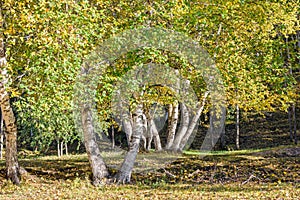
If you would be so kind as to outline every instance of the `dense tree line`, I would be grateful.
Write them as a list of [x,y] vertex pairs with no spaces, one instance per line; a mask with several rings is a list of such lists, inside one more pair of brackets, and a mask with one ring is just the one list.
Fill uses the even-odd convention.
[[[235,110],[237,130],[239,130],[239,111],[264,111],[287,110],[290,123],[291,139],[297,142],[296,134],[297,130],[295,107],[299,97],[299,84],[295,79],[295,72],[299,72],[300,33],[299,24],[299,1],[293,1],[221,1],[217,0],[204,2],[194,1],[144,1],[60,0],[24,0],[20,1],[4,0],[0,2],[1,48],[1,111],[5,123],[7,175],[15,183],[19,183],[16,144],[18,126],[19,145],[45,151],[55,143],[60,153],[75,141],[81,141],[82,136],[73,119],[74,106],[73,101],[73,90],[76,80],[87,55],[96,50],[97,46],[110,38],[127,30],[147,27],[171,30],[185,35],[204,48],[213,59],[222,76],[226,94],[226,109]],[[211,97],[202,73],[188,60],[165,49],[150,48],[144,47],[127,52],[109,63],[103,64],[106,73],[97,80],[96,106],[103,133],[117,122],[112,116],[111,102],[115,94],[115,84],[121,81],[125,74],[140,65],[150,63],[171,66],[186,82],[184,87],[192,87],[198,100],[196,112],[192,112],[185,103],[176,97],[176,92],[159,85],[151,87],[142,85],[139,95],[129,98],[129,105],[132,111],[117,128],[125,130],[131,154],[124,162],[120,172],[116,177],[120,181],[125,182],[129,181],[135,155],[141,138],[149,144],[145,148],[151,148],[151,138],[153,138],[155,150],[164,150],[182,151],[188,142],[201,114],[208,112],[211,105],[208,101]],[[92,150],[98,147],[93,134],[102,134],[94,130],[89,118],[90,105],[86,104],[81,113],[82,126],[87,128],[84,133],[84,142],[88,153],[93,167],[94,183],[98,184],[108,173],[99,152]],[[159,131],[159,125],[153,120],[152,105],[158,105],[168,113],[165,146],[162,146]],[[14,107],[17,123],[15,121],[11,106]],[[236,145],[239,149],[239,140],[237,131]],[[9,98],[15,99],[11,105]],[[177,83],[174,77],[174,85],[184,83]]]

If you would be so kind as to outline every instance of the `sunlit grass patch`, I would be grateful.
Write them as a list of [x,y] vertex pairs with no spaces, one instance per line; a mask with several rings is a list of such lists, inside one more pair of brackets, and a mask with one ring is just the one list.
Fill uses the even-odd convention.
[[[64,156],[60,157],[54,156],[43,156],[20,159],[20,165],[26,169],[27,173],[23,174],[22,183],[19,187],[4,179],[4,171],[5,166],[3,159],[0,163],[1,176],[0,177],[0,199],[84,199],[206,199],[263,199],[297,199],[300,194],[300,185],[299,171],[300,167],[299,156],[290,157],[283,153],[281,157],[276,156],[278,152],[284,152],[285,148],[271,148],[273,149],[240,151],[230,152],[214,152],[204,157],[200,157],[197,153],[190,151],[183,155],[175,154],[149,152],[151,153],[140,153],[136,161],[136,169],[132,175],[132,183],[129,185],[107,185],[95,188],[91,183],[91,171],[87,156],[86,154]],[[107,162],[111,172],[116,172],[119,164],[123,162],[124,154],[106,152],[103,155]],[[165,162],[161,165],[154,166],[158,159]],[[113,166],[117,167],[112,170]],[[295,149],[299,148],[294,146]]]

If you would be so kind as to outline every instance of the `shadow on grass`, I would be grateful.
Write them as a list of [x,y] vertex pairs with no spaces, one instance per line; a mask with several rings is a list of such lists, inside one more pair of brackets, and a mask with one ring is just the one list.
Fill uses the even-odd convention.
[[[254,152],[253,154],[245,153],[226,155],[213,155],[207,156],[202,159],[198,156],[188,156],[179,158],[154,170],[147,170],[147,167],[155,162],[151,159],[158,157],[156,153],[152,153],[140,155],[137,164],[142,170],[133,173],[132,178],[132,183],[152,186],[164,184],[188,184],[193,185],[210,184],[240,184],[248,180],[252,176],[253,178],[246,183],[300,183],[299,173],[300,163],[300,156],[290,157],[291,156],[282,157],[277,157],[277,152],[268,151],[265,156],[261,153]],[[50,181],[64,180],[85,179],[91,176],[91,169],[86,155],[75,155],[73,156],[67,156],[59,158],[55,156],[42,157],[31,159],[20,159],[20,164],[30,175]],[[117,166],[122,162],[123,156],[112,156],[111,159],[107,159],[108,166]],[[1,179],[5,179],[5,163],[1,160],[0,165]],[[116,172],[117,168],[108,168],[112,174]],[[161,158],[162,162],[165,159]],[[148,164],[143,163],[148,162]]]

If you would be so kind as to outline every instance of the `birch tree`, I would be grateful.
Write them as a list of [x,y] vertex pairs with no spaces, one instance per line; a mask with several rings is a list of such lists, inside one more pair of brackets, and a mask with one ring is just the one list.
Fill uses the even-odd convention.
[[[6,150],[5,154],[6,162],[6,172],[7,178],[15,184],[20,185],[20,169],[18,161],[17,152],[17,127],[14,115],[10,103],[10,98],[8,93],[5,87],[8,82],[8,76],[6,68],[6,59],[5,52],[4,39],[3,34],[1,34],[0,41],[0,77],[1,75],[0,84],[0,102],[2,115],[5,126],[6,140]],[[0,24],[3,24],[3,18],[0,12],[0,20],[1,18]]]

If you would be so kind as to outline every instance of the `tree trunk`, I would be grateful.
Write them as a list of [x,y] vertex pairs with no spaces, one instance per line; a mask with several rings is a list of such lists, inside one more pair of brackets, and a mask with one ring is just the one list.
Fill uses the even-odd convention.
[[3,119],[1,109],[0,107],[0,158],[2,161],[3,157],[3,150],[4,134],[4,129],[3,131],[4,127]]
[[112,136],[112,147],[110,148],[114,149],[115,147],[115,139],[114,126],[112,126],[111,134]]
[[188,129],[189,123],[189,112],[185,104],[184,103],[180,103],[181,115],[180,127],[179,128],[178,133],[177,133],[173,143],[172,148],[171,146],[172,151],[180,151],[180,144],[182,140],[182,139],[186,133]]
[[2,114],[6,128],[6,162],[7,178],[11,180],[13,183],[18,185],[20,182],[20,170],[17,157],[17,127],[15,123],[15,120],[13,112],[10,106],[9,96],[6,92],[3,87],[1,89],[0,87],[1,100],[0,98],[1,108]]
[[116,175],[114,179],[117,183],[129,183],[131,178],[132,168],[133,170],[135,160],[138,152],[140,141],[143,131],[143,113],[142,106],[138,105],[135,112],[133,116],[133,131],[131,141],[129,148],[129,150],[122,164],[121,168],[117,174]]
[[109,174],[107,168],[103,159],[100,153],[99,147],[96,140],[95,131],[93,124],[92,112],[91,107],[90,105],[85,105],[82,109],[81,113],[82,115],[82,124],[84,136],[84,142],[87,153],[92,170],[93,178],[93,184],[96,186],[103,183],[103,179],[107,177]]
[[150,114],[150,112],[148,111],[146,111],[146,116],[148,128],[147,127],[147,132],[146,136],[148,140],[147,149],[147,151],[150,151],[153,138],[154,140],[155,150],[157,151],[161,151],[162,149],[160,137],[158,132],[157,127],[153,119],[155,115],[155,109],[154,112]]
[[225,126],[225,124],[223,128],[224,129],[222,129],[220,137],[220,141],[221,149],[225,149],[226,142],[225,139],[226,132],[224,131],[226,131]]
[[64,144],[63,140],[60,145],[61,145],[60,151],[61,149],[61,156],[63,156],[63,152],[64,148],[63,149]]
[[[130,103],[127,100],[125,101],[120,100],[113,104],[113,110],[114,108],[116,113],[116,111],[120,112],[120,114],[117,119],[122,125],[122,129],[125,133],[126,135],[128,148],[129,148],[131,141],[132,137],[132,133],[133,125],[131,113],[127,110],[125,109],[130,107]],[[116,93],[117,97],[115,98],[119,99],[123,99],[124,97],[121,96],[121,90],[117,90]]]
[[[294,114],[293,118],[295,119],[294,122],[294,129],[295,141],[296,145],[298,143],[297,132],[297,125],[296,110],[296,103],[294,103]],[[297,30],[296,35],[297,39],[298,55],[300,54],[300,30]],[[300,66],[300,59],[298,56],[298,63]],[[300,17],[300,15],[298,15],[298,20]]]
[[167,150],[169,150],[173,144],[176,132],[177,125],[178,121],[179,111],[178,104],[177,102],[174,104],[169,106],[169,110],[168,125],[167,142],[165,148]]
[[240,137],[240,121],[239,117],[240,119],[240,113],[239,106],[240,105],[236,104],[236,148],[239,149],[240,149],[239,139]]
[[[157,151],[161,151],[162,149],[160,138],[156,125],[153,119],[148,120],[151,121],[148,123],[150,123],[149,127],[150,131],[149,129],[151,135],[154,139],[155,149]],[[149,145],[150,147],[151,143],[149,143]],[[150,148],[148,147],[149,149],[147,150],[150,150]]]
[[125,115],[127,116],[123,116],[122,121],[124,131],[126,135],[128,147],[129,147],[131,142],[132,136],[132,122],[131,117],[129,120],[129,116]]
[[65,146],[65,155],[69,156],[68,155],[68,145],[66,141]]
[[[143,131],[141,137],[141,138],[143,142],[143,149],[147,151],[150,151],[151,147],[152,139],[152,133],[148,127],[148,119],[144,113],[142,116]],[[150,128],[150,123],[149,126]]]
[[199,118],[201,115],[205,105],[206,99],[208,95],[208,93],[207,91],[204,95],[202,103],[200,107],[197,111],[196,114],[191,121],[187,131],[186,132],[180,143],[180,151],[182,151],[185,146],[186,146],[187,142],[194,130]]
[[13,183],[18,185],[20,182],[20,169],[17,157],[17,128],[13,111],[12,110],[10,103],[10,99],[8,94],[6,90],[5,89],[5,84],[7,83],[8,79],[6,73],[6,71],[4,67],[6,63],[4,43],[3,42],[1,37],[0,40],[0,102],[3,120],[6,128],[6,155],[5,153],[6,161],[6,166],[7,178],[11,180]]
[[297,125],[296,112],[295,103],[293,103],[292,108],[292,112],[293,124],[294,122],[293,126],[294,124],[293,129],[294,135],[293,133],[294,139],[294,141],[296,145],[298,141],[297,140]]
[[[179,102],[177,101],[175,101],[172,106],[171,104],[169,107],[168,125],[167,140],[165,147],[166,150],[170,150],[174,144],[173,144],[174,142],[176,131],[178,121],[179,113]],[[178,94],[179,93],[180,85],[179,72],[179,70],[175,70],[176,78],[177,76],[175,92]]]
[[292,108],[293,107],[289,106],[288,111],[288,115],[289,129],[290,141],[293,142],[294,141],[293,132],[293,127],[292,112]]
[[58,139],[57,142],[57,154],[59,158],[61,155],[60,147],[60,143]]
[[[289,125],[290,137],[292,143],[293,141],[297,144],[296,134],[297,130],[296,120],[295,111],[295,103],[294,103],[289,107],[288,111],[288,115]],[[289,68],[289,75],[293,76],[293,70],[289,63],[290,59],[290,55],[289,44],[288,45],[289,39],[287,38],[286,37],[285,42],[287,46],[286,50],[287,58],[287,64]]]

